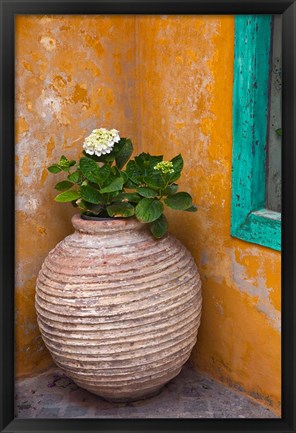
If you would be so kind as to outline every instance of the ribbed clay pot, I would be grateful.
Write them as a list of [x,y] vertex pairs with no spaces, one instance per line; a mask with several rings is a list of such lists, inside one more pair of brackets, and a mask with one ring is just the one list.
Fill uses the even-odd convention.
[[154,240],[146,225],[133,218],[95,221],[84,220],[78,214],[71,219],[76,232],[63,240],[49,253],[39,273],[36,290],[36,305],[38,321],[43,339],[55,362],[77,385],[108,400],[119,401],[130,401],[148,397],[158,392],[161,387],[177,375],[188,358],[196,341],[201,312],[201,284],[197,268],[190,253],[175,237],[168,235],[160,240]]

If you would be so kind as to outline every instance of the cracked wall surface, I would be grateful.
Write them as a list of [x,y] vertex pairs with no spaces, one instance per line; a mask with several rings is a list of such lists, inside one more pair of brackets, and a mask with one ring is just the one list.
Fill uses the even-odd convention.
[[59,241],[72,231],[70,217],[76,211],[70,206],[61,206],[52,200],[55,194],[54,186],[58,178],[48,173],[46,167],[55,162],[64,154],[70,159],[80,156],[83,139],[92,129],[100,126],[117,128],[134,139],[135,107],[134,70],[135,59],[134,17],[44,16],[17,16],[16,21],[16,259],[17,263],[16,272],[16,375],[27,375],[46,368],[52,361],[42,341],[37,327],[34,303],[35,283],[38,272],[46,255]]
[[198,208],[198,213],[167,212],[171,230],[191,251],[200,270],[203,284],[203,316],[197,344],[191,356],[194,365],[219,379],[247,392],[280,412],[280,324],[281,298],[280,253],[230,237],[231,166],[232,150],[232,100],[234,37],[234,18],[229,16],[176,16],[32,17],[17,17],[16,36],[17,110],[16,114],[17,256],[16,320],[17,330],[17,375],[24,375],[43,370],[51,362],[37,329],[34,308],[35,279],[42,262],[50,249],[71,230],[70,223],[71,207],[53,202],[55,177],[47,174],[46,167],[63,153],[74,158],[80,154],[83,137],[97,126],[119,128],[121,135],[132,138],[137,150],[163,154],[167,160],[181,152],[185,162],[179,188],[190,191]]

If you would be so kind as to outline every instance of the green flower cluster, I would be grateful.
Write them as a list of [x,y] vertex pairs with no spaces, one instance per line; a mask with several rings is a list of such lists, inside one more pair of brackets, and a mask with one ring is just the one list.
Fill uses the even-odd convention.
[[154,168],[155,170],[159,170],[160,171],[164,174],[169,173],[174,173],[173,163],[170,161],[162,161],[158,163],[157,163],[155,167]]

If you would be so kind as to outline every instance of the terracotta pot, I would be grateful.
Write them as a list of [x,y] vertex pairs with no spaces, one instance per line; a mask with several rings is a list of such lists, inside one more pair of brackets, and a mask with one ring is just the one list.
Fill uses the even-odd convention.
[[171,234],[160,240],[155,240],[150,233],[147,226],[132,218],[95,221],[84,220],[77,214],[71,219],[76,232],[63,240],[49,253],[39,273],[36,290],[36,306],[39,325],[43,339],[55,362],[77,385],[109,400],[126,401],[145,398],[158,392],[162,386],[177,375],[188,358],[196,341],[201,312],[201,284],[197,268],[189,251]]

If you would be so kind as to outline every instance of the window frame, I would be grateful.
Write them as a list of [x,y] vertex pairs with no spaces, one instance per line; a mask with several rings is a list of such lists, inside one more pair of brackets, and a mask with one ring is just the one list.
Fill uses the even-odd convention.
[[261,245],[280,251],[281,247],[281,213],[265,209],[266,175],[266,145],[268,122],[269,62],[272,19],[272,15],[236,15],[235,20],[235,46],[233,100],[233,141],[232,164],[232,194],[231,217],[231,236],[253,243]]

